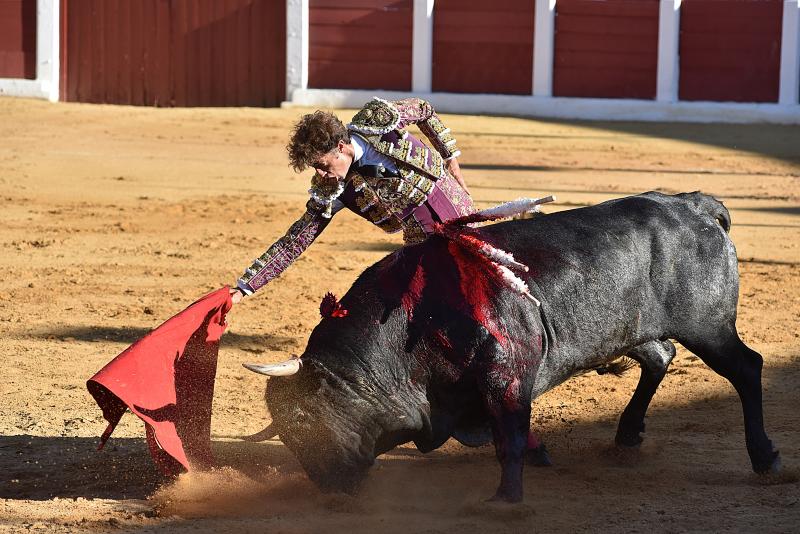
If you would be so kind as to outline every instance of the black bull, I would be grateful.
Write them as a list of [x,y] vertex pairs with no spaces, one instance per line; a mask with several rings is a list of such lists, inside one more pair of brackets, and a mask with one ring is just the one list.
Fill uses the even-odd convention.
[[[728,234],[730,219],[727,210],[713,198],[697,193],[669,196],[653,192],[535,218],[492,225],[481,229],[484,238],[532,268],[525,279],[541,308],[500,284],[487,291],[485,281],[470,278],[452,262],[452,245],[440,237],[397,251],[364,272],[341,301],[348,316],[323,319],[311,335],[297,374],[270,379],[265,397],[273,419],[272,429],[297,457],[309,475],[323,490],[354,492],[377,456],[410,440],[423,452],[432,451],[452,437],[470,446],[493,441],[503,474],[495,498],[514,502],[522,499],[522,473],[528,441],[532,399],[581,371],[600,367],[625,354],[641,364],[640,382],[619,421],[616,443],[629,446],[640,444],[646,410],[675,353],[675,339],[733,384],[742,402],[747,450],[756,473],[778,470],[781,462],[763,428],[761,379],[762,357],[743,343],[737,333],[738,270],[736,252]],[[486,309],[489,321],[476,321],[464,304]],[[491,323],[492,313],[501,336],[491,334],[483,325]]]

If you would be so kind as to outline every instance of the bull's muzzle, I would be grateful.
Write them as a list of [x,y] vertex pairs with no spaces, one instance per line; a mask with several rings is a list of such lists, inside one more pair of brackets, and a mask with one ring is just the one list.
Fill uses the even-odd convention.
[[302,361],[298,356],[293,356],[292,358],[283,362],[271,364],[262,364],[244,363],[243,366],[249,370],[262,375],[271,376],[289,376],[297,373],[302,366]]

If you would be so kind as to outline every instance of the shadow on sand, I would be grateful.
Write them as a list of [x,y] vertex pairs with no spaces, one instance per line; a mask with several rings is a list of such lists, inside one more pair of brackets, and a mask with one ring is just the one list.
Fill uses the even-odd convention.
[[[148,334],[152,329],[137,327],[114,327],[93,326],[89,327],[67,327],[49,331],[33,332],[29,337],[41,339],[74,340],[89,342],[108,341],[131,344]],[[222,346],[252,351],[258,348],[263,349],[280,350],[283,346],[294,344],[295,338],[286,336],[274,336],[258,334],[242,334],[234,332],[226,332],[222,339]]]
[[[516,134],[512,137],[538,138],[593,139],[607,139],[613,142],[617,133],[682,141],[753,153],[794,164],[800,174],[800,150],[796,141],[800,135],[800,126],[794,125],[738,124],[716,124],[665,122],[580,121],[536,119],[540,122],[552,124],[568,125],[592,129],[598,132],[597,136],[578,135],[552,136],[532,134]],[[507,133],[497,134],[477,132],[463,132],[462,135],[510,137]]]
[[758,173],[724,170],[726,171],[704,169],[637,168],[625,167],[591,167],[569,166],[553,166],[506,164],[476,164],[464,163],[459,166],[467,170],[498,171],[557,172],[602,172],[648,174],[708,175],[769,176],[784,176],[784,173]]
[[[556,465],[556,478],[548,474],[553,491],[558,491],[559,477],[569,475],[574,483],[602,484],[602,472],[581,483],[585,470],[627,468],[642,469],[644,473],[674,470],[677,477],[682,470],[709,472],[710,466],[701,458],[723,454],[740,460],[726,460],[721,476],[741,480],[751,475],[745,450],[741,408],[735,392],[731,389],[716,395],[695,395],[693,401],[650,409],[646,442],[669,444],[667,451],[662,444],[654,460],[652,448],[641,455],[634,450],[618,454],[612,446],[616,422],[611,419],[577,422],[566,419],[544,425],[542,436]],[[143,499],[166,480],[155,468],[143,439],[111,438],[103,451],[96,451],[98,438],[17,435],[0,437],[0,499],[48,500],[55,497],[72,498]],[[407,447],[395,449],[379,459],[383,474],[377,476],[407,485],[430,469],[441,469],[446,478],[449,469],[473,469],[473,463],[488,476],[479,483],[489,492],[495,482],[491,473],[499,474],[492,445],[474,449],[457,448],[457,453],[441,450],[425,455]],[[800,394],[794,384],[800,373],[800,358],[795,358],[790,365],[766,368],[765,410],[768,431],[783,449],[785,466],[794,466],[798,462],[789,455],[798,448],[800,413],[788,408],[800,404]],[[277,440],[259,443],[215,439],[213,449],[218,466],[231,468],[256,481],[269,468],[303,477],[301,468],[289,450]],[[699,387],[703,382],[686,383],[686,388]],[[597,376],[595,380],[612,381],[616,378]],[[782,483],[798,484],[796,476]]]

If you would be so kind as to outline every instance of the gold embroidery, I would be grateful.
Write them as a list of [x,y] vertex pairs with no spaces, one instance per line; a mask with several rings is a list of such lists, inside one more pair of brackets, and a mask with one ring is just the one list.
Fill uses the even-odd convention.
[[380,204],[376,204],[373,208],[366,212],[366,214],[370,219],[373,223],[378,224],[383,222],[389,218],[390,214],[386,207]]
[[420,173],[415,171],[413,167],[400,165],[398,170],[402,178],[414,187],[427,195],[433,190],[434,182],[427,177]]
[[316,173],[312,179],[312,186],[308,191],[311,197],[310,202],[307,206],[313,205],[316,209],[320,210],[323,217],[329,219],[332,217],[334,201],[341,195],[345,188],[345,183],[339,181],[337,177],[329,178],[323,177]]
[[413,146],[410,140],[406,139],[401,139],[398,143],[399,150],[397,155],[398,159],[403,161],[407,161],[412,151]]
[[414,148],[412,157],[409,151],[409,153],[404,159],[407,163],[421,169],[427,169],[428,158],[429,150],[421,146],[418,146]]
[[378,204],[369,210],[366,215],[373,223],[388,233],[393,233],[403,229],[403,222],[394,214],[389,211],[385,206]]
[[396,128],[400,121],[400,113],[396,106],[390,102],[376,97],[369,101],[353,118],[348,128],[357,132],[368,135],[383,134],[387,133]]
[[430,152],[430,164],[426,168],[432,176],[441,177],[445,174],[444,161],[441,155],[437,152]]
[[404,243],[407,245],[411,245],[420,243],[428,237],[421,224],[412,216],[404,222],[403,235]]
[[441,134],[449,132],[449,131],[439,119],[438,116],[434,115],[429,118],[428,121],[429,125],[438,136],[441,136]]
[[393,200],[399,205],[396,207],[401,207],[400,205],[405,204],[407,207],[409,204],[418,205],[422,204],[427,198],[426,194],[419,190],[410,183],[402,179],[398,179],[396,189],[397,195]]
[[406,139],[399,139],[396,144],[394,144],[388,141],[380,141],[376,146],[379,152],[390,157],[398,159],[405,162],[411,153],[412,145],[410,141]]
[[[395,212],[399,212],[406,208],[409,204],[409,199],[408,194],[411,189],[410,185],[405,183],[402,179],[395,177],[396,178],[384,179],[379,180],[374,188],[375,192],[385,206]],[[409,189],[403,189],[406,185]]]
[[438,152],[446,157],[455,157],[460,153],[456,146],[456,141],[452,135],[450,129],[445,127],[437,116],[435,114],[419,124],[420,130],[426,135]]
[[365,188],[361,196],[356,196],[355,201],[359,208],[362,213],[378,203],[379,199],[375,192],[370,188]]
[[335,193],[340,185],[337,177],[324,177],[315,172],[311,180],[311,187],[319,196],[329,196]]
[[418,175],[418,182],[414,185],[427,196],[433,191],[435,185],[433,181],[426,178]]
[[360,175],[354,172],[351,176],[350,179],[353,184],[355,191],[359,192],[365,187],[366,183],[365,179]]
[[404,227],[403,223],[396,217],[391,217],[381,223],[376,223],[381,229],[388,233],[395,233],[403,229]]

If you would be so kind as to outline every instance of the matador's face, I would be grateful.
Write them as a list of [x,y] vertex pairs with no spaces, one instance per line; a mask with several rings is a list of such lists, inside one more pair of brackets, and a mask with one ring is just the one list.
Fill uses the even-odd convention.
[[312,166],[321,177],[328,179],[344,180],[353,161],[353,154],[351,146],[343,141],[339,141],[339,144],[332,150],[321,157]]

